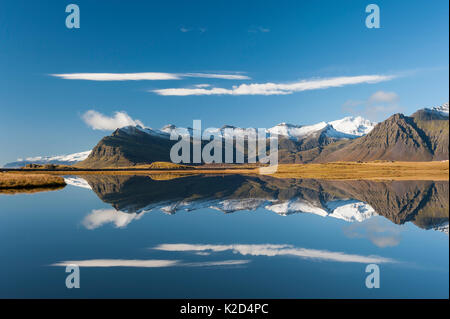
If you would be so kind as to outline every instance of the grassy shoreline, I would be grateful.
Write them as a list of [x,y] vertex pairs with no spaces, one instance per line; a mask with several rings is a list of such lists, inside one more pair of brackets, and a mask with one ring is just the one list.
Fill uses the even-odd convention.
[[[334,180],[449,180],[449,161],[415,162],[403,162],[376,161],[372,162],[341,162],[317,164],[280,164],[276,173],[268,175],[275,177],[282,178],[323,179]],[[135,168],[132,167],[89,170],[80,168],[70,167],[70,169],[36,170],[23,169],[0,174],[7,174],[19,176],[28,177],[33,175],[35,180],[38,176],[55,176],[96,174],[105,175],[159,175],[163,174],[168,176],[172,175],[180,177],[201,174],[235,174],[252,175],[261,173],[259,168],[242,166],[222,168],[202,167],[203,166],[191,167],[184,166],[180,169],[169,166],[165,169],[139,166]],[[43,185],[35,181],[36,185]]]
[[5,173],[0,171],[0,191],[4,192],[7,190],[27,190],[41,188],[60,188],[65,186],[66,184],[63,177],[49,174],[41,174],[29,173],[21,171],[12,173],[9,172]]

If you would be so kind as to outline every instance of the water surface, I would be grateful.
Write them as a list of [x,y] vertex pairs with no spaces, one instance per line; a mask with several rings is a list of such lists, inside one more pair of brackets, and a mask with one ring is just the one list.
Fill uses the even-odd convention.
[[[59,191],[16,195],[0,195],[0,252],[2,257],[0,267],[0,297],[69,297],[232,298],[449,298],[448,182],[416,181],[373,182],[369,181],[327,181],[272,178],[268,176],[194,176],[171,179],[167,176],[124,176],[89,175],[67,177],[68,186]],[[65,267],[68,263],[80,265],[80,289],[67,289]],[[376,263],[380,269],[380,289],[367,289],[365,267]]]

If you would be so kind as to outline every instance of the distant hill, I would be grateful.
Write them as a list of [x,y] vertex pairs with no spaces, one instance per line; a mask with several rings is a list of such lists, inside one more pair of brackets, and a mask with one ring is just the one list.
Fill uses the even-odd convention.
[[19,159],[16,161],[5,164],[4,168],[17,168],[25,166],[31,164],[39,164],[43,165],[47,164],[64,165],[72,165],[81,161],[82,161],[88,157],[91,151],[87,151],[71,154],[66,155],[48,156],[43,156],[29,157],[25,159]]

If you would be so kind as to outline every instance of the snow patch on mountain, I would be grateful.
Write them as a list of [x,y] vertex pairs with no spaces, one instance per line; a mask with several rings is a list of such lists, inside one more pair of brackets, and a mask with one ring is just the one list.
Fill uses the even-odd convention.
[[119,132],[120,131],[129,135],[136,135],[140,133],[144,133],[150,135],[163,138],[170,138],[170,134],[161,130],[149,128],[150,127],[143,127],[139,125],[135,125],[137,126],[127,126],[119,129]]
[[376,123],[363,118],[359,116],[355,117],[346,117],[342,119],[334,121],[328,122],[335,130],[339,132],[356,136],[362,136],[367,134],[375,127]]
[[323,129],[327,128],[326,132],[327,136],[339,138],[356,138],[367,134],[375,127],[376,123],[369,121],[359,116],[357,117],[346,117],[339,120],[328,122],[322,122],[312,125],[303,126],[284,123],[279,124],[267,130],[272,133],[290,137],[291,138],[302,138],[317,133]]
[[296,138],[298,138],[306,136],[321,130],[327,126],[327,122],[320,122],[313,125],[308,125],[304,126],[285,123],[281,123],[267,130],[272,134],[276,134]]
[[43,156],[29,157],[24,160],[26,161],[56,161],[75,162],[82,161],[88,157],[91,151],[90,149],[89,151],[87,151],[76,153],[65,155],[47,156]]
[[449,103],[447,102],[440,106],[433,107],[429,108],[425,108],[425,109],[430,111],[435,112],[441,115],[449,117]]

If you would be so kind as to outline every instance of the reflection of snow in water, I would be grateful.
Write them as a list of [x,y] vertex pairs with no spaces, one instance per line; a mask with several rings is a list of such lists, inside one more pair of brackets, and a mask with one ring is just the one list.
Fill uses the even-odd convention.
[[327,208],[331,211],[330,217],[332,217],[345,220],[345,221],[352,222],[356,221],[361,222],[374,216],[377,216],[377,214],[373,208],[369,205],[363,202],[354,200],[337,200],[326,203]]
[[82,178],[78,177],[64,177],[66,184],[74,186],[88,189],[92,189],[88,182]]
[[189,211],[193,211],[205,208],[215,209],[227,213],[245,210],[255,210],[261,207],[274,212],[282,216],[297,213],[310,213],[325,217],[331,217],[344,220],[348,222],[361,222],[372,217],[377,215],[371,206],[362,202],[351,200],[340,200],[326,203],[326,208],[322,208],[317,204],[298,199],[275,203],[265,199],[248,198],[246,199],[210,200],[188,201],[180,201],[172,203],[154,204],[136,211],[133,207],[125,208],[120,211],[113,209],[100,209],[94,210],[82,220],[82,224],[89,229],[94,229],[108,223],[112,223],[118,228],[126,227],[129,223],[136,219],[140,219],[147,212],[158,210],[168,214],[173,214],[180,210]]
[[448,221],[443,223],[442,224],[435,227],[433,229],[447,234],[448,236],[449,232],[449,223]]

